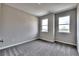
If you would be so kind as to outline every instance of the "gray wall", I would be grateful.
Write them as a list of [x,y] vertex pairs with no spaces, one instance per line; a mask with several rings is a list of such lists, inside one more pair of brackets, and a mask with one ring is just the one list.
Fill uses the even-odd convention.
[[2,38],[4,40],[3,47],[5,47],[17,44],[24,42],[26,42],[34,40],[37,38],[38,30],[38,21],[37,17],[31,15],[20,10],[14,8],[6,5],[2,5],[2,10],[3,14],[2,15],[3,19],[1,19],[0,20],[2,20],[1,23],[2,27],[2,31],[1,32],[3,33],[0,33],[1,40]]
[[[74,10],[71,10],[57,14],[56,15],[56,41],[57,41],[69,44],[76,45],[76,9],[72,9]],[[62,33],[58,32],[58,18],[63,16],[67,16],[65,15],[70,15],[70,33]]]
[[[49,24],[48,23],[49,29],[48,27],[48,32],[44,33],[46,32],[43,32],[39,31],[40,37],[39,38],[44,40],[52,42],[57,41],[68,44],[75,45],[76,45],[77,40],[76,42],[77,38],[76,40],[76,9],[74,9],[64,12],[56,14],[56,18],[54,14],[50,14],[45,16],[40,17],[39,20],[40,24],[39,22],[40,31],[41,29],[41,20],[45,18],[48,18],[48,22]],[[57,25],[58,21],[57,20],[59,16],[67,16],[65,15],[70,15],[71,16],[70,21],[71,19],[70,24],[70,33],[59,33],[58,30],[58,23]],[[56,19],[56,24],[55,22]],[[56,26],[55,27],[55,25],[56,25]],[[55,34],[55,32],[56,32],[56,33]]]
[[54,25],[55,21],[54,23],[55,18],[54,20],[55,16],[54,14],[51,14],[47,15],[42,17],[41,16],[39,20],[40,22],[40,27],[39,25],[41,31],[41,20],[45,18],[48,18],[48,32],[41,32],[40,30],[40,39],[46,40],[47,41],[54,42],[54,38],[55,36],[54,37],[55,31],[55,27],[54,29],[55,23]]

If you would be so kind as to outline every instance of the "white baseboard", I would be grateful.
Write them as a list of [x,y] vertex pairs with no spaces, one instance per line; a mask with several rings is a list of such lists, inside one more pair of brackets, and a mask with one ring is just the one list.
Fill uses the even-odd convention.
[[54,42],[56,41],[52,40],[40,39],[42,40],[50,42]]
[[0,48],[0,50],[2,50],[8,48],[15,46],[22,44],[29,42],[30,42],[37,39],[38,38],[32,38],[31,40],[20,42],[16,44],[11,45]]
[[67,44],[77,46],[76,44],[70,43],[69,43],[62,41],[55,40],[55,41]]

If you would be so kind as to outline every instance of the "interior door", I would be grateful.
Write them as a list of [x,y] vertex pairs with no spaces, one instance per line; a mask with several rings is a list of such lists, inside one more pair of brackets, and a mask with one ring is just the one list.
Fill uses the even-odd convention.
[[1,31],[2,27],[2,4],[0,2],[0,49],[1,49],[3,45],[2,34],[2,29]]
[[[61,13],[56,14],[56,17],[55,18],[56,18],[56,41],[58,41],[58,42],[66,43],[66,44],[76,45],[76,9],[73,9],[65,12],[61,12]],[[60,26],[60,24],[64,24],[64,25]],[[69,21],[68,22],[66,22],[69,19]],[[63,22],[63,20],[67,20]],[[64,24],[64,22],[68,24]],[[69,18],[67,18],[69,16]],[[59,19],[61,19],[61,21]],[[66,29],[67,31],[65,31]],[[62,19],[64,19],[62,20]],[[61,23],[59,24],[59,23]],[[62,28],[64,28],[62,29]],[[69,25],[68,25],[69,24]]]

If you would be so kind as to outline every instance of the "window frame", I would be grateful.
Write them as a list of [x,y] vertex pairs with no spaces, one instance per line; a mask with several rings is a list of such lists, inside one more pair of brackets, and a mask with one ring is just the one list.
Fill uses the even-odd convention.
[[[65,15],[67,16],[58,17],[58,32],[61,33],[70,33],[70,15]],[[66,17],[69,16],[69,24],[59,24],[59,18]],[[68,31],[63,30],[65,31],[59,31],[62,29],[59,29],[59,25],[60,27],[61,25],[65,26],[63,25],[68,25],[69,27]]]
[[[48,32],[48,18],[45,18],[41,20],[41,32]],[[42,21],[45,20],[47,19],[47,25],[42,25]],[[42,31],[46,29],[42,29],[43,26],[47,26],[47,30],[46,31]]]

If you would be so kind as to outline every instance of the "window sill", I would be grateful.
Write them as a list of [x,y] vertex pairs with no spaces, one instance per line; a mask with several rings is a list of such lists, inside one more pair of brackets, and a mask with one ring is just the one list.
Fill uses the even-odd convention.
[[41,33],[48,33],[48,31],[41,31]]
[[61,33],[68,34],[72,32],[59,32],[58,30],[58,33]]

